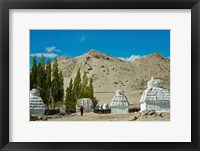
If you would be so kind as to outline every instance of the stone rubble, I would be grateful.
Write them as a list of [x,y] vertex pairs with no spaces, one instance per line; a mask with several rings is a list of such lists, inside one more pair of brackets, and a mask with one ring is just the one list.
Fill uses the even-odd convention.
[[141,112],[135,112],[133,116],[133,117],[130,118],[129,121],[134,121],[140,118],[146,118],[150,116],[153,117],[161,117],[162,118],[163,117],[163,113],[161,112],[157,112],[154,110],[145,110]]

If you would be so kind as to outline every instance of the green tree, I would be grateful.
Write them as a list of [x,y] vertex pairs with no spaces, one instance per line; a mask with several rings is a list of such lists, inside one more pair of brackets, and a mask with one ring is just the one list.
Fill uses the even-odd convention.
[[93,101],[94,107],[95,108],[97,104],[97,101],[95,97],[94,98],[94,94],[93,81],[91,77],[89,80],[89,85],[87,91],[88,98],[89,98]]
[[80,93],[79,98],[84,98],[88,97],[87,91],[88,87],[88,79],[87,74],[88,73],[84,72],[82,79]]
[[73,89],[73,81],[74,80],[70,79],[69,87],[67,87],[66,92],[65,102],[67,110],[68,109],[74,109],[76,104],[74,103],[76,103],[73,96],[73,91],[72,93]]
[[93,80],[90,77],[89,82],[89,86],[88,83],[88,79],[87,74],[85,71],[84,73],[81,80],[81,76],[80,69],[78,69],[77,73],[74,79],[74,83],[72,79],[71,78],[69,85],[66,90],[66,94],[65,98],[66,108],[70,109],[74,109],[76,104],[77,100],[81,98],[85,98],[87,97],[91,99],[92,99],[94,106],[95,107],[97,103],[97,99],[94,96]]
[[64,86],[62,73],[61,70],[59,74],[58,65],[57,58],[55,58],[53,64],[52,77],[53,75],[52,86],[52,94],[53,100],[55,104],[59,102],[62,102],[64,97],[64,91],[63,84]]
[[46,97],[45,98],[46,92],[46,74],[45,65],[44,56],[42,55],[40,59],[40,61],[38,65],[37,74],[37,87],[40,92],[40,95],[43,100],[45,104],[47,104],[47,100],[48,101]]
[[53,77],[52,84],[52,93],[53,101],[55,102],[60,101],[59,98],[59,86],[60,88],[59,83],[59,78],[58,67],[57,58],[55,58],[53,63],[52,76],[53,76],[52,79]]
[[76,76],[74,80],[73,89],[73,93],[72,91],[75,101],[76,102],[79,98],[80,94],[81,82],[81,76],[80,69],[78,69]]
[[94,99],[94,95],[93,82],[92,78],[89,79],[89,84],[87,92],[89,98],[93,100]]
[[51,91],[52,84],[51,75],[51,64],[50,59],[48,59],[46,67],[46,93],[45,97],[47,101],[47,105],[49,105],[49,102],[50,104],[52,100]]
[[32,88],[37,88],[37,66],[36,55],[35,55],[32,60],[32,66],[30,76],[30,90],[34,89]]
[[62,101],[63,101],[64,97],[64,80],[62,75],[62,71],[60,71],[59,76],[59,87],[60,85],[59,90],[59,100]]

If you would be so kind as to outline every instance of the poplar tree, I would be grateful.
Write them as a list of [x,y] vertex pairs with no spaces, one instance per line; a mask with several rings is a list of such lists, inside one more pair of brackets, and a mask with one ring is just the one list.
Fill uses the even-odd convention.
[[81,81],[81,76],[80,69],[78,69],[76,76],[74,80],[73,89],[73,93],[72,91],[75,101],[77,101],[78,100],[80,95]]
[[74,101],[73,92],[72,94],[73,88],[73,82],[72,77],[70,80],[69,87],[67,87],[66,92],[65,102],[66,104],[66,108],[71,109],[75,107],[75,103],[77,102]]
[[60,71],[59,76],[59,100],[62,101],[63,101],[64,97],[64,80],[62,75],[62,71]]
[[[70,109],[74,109],[76,104],[77,100],[81,98],[89,98],[93,101],[94,107],[96,106],[97,102],[96,98],[94,96],[93,80],[91,79],[92,78],[88,79],[87,75],[87,73],[85,71],[84,73],[81,80],[81,76],[80,69],[78,69],[77,73],[74,79],[74,83],[72,79],[71,78],[69,85],[66,90],[66,94],[65,98],[66,108]],[[89,80],[89,84],[88,86],[88,81]]]
[[52,82],[51,77],[51,63],[49,57],[47,62],[46,69],[46,96],[45,96],[47,101],[47,105],[49,105],[49,102],[50,104],[52,100],[50,99],[52,99],[51,92],[52,83],[51,80]]
[[55,58],[53,64],[52,77],[53,75],[52,86],[52,95],[54,102],[60,101],[59,98],[59,86],[60,88],[59,83],[59,78],[58,67],[57,58]]
[[92,78],[90,78],[89,81],[89,85],[87,91],[88,97],[93,100],[94,100],[94,95],[93,82]]
[[93,102],[94,108],[95,108],[97,104],[97,100],[94,96],[94,94],[93,81],[91,77],[89,80],[89,85],[87,91],[88,98],[90,98]]
[[34,89],[32,88],[37,88],[37,64],[36,57],[37,59],[36,55],[35,55],[32,60],[32,66],[30,76],[30,90]]
[[80,98],[84,98],[88,97],[87,91],[88,87],[87,89],[88,85],[88,79],[87,74],[85,71],[82,78],[81,86],[79,99]]
[[37,87],[40,92],[40,95],[44,102],[46,104],[48,100],[47,100],[45,96],[46,94],[46,74],[45,65],[44,56],[42,55],[40,59],[40,61],[38,65],[37,72]]
[[55,58],[53,65],[53,69],[52,73],[53,71],[52,76],[53,76],[52,85],[52,96],[55,103],[58,102],[59,102],[63,101],[64,95],[64,89],[63,87],[64,85],[62,73],[61,70],[59,73],[58,66],[57,58]]

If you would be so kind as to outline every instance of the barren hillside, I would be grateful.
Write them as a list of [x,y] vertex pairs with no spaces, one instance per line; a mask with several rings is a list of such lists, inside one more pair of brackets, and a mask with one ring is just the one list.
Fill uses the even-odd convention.
[[[125,61],[99,52],[94,50],[90,50],[89,52],[77,57],[69,59],[64,56],[58,58],[59,69],[62,70],[64,78],[64,83],[65,90],[68,85],[70,78],[74,78],[79,67],[82,73],[85,71],[87,72],[88,76],[92,78],[94,82],[94,90],[96,95],[99,99],[109,103],[111,100],[114,94],[117,89],[121,89],[125,90],[125,94],[130,95],[131,98],[136,98],[134,101],[138,102],[141,94],[144,89],[146,89],[146,83],[153,77],[158,77],[164,80],[165,86],[169,91],[170,87],[170,59],[166,58],[158,53],[155,53],[142,58],[137,59],[133,61]],[[105,97],[107,93],[107,98]]]

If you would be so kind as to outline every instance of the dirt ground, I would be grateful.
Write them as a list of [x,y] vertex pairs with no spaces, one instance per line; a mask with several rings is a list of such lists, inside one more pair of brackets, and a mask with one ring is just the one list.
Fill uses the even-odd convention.
[[85,113],[81,118],[80,114],[76,114],[66,115],[60,118],[58,118],[46,119],[49,121],[170,121],[170,113],[168,112],[159,113],[151,114],[151,115],[138,112],[133,112],[135,113],[121,114],[105,114],[89,113]]

